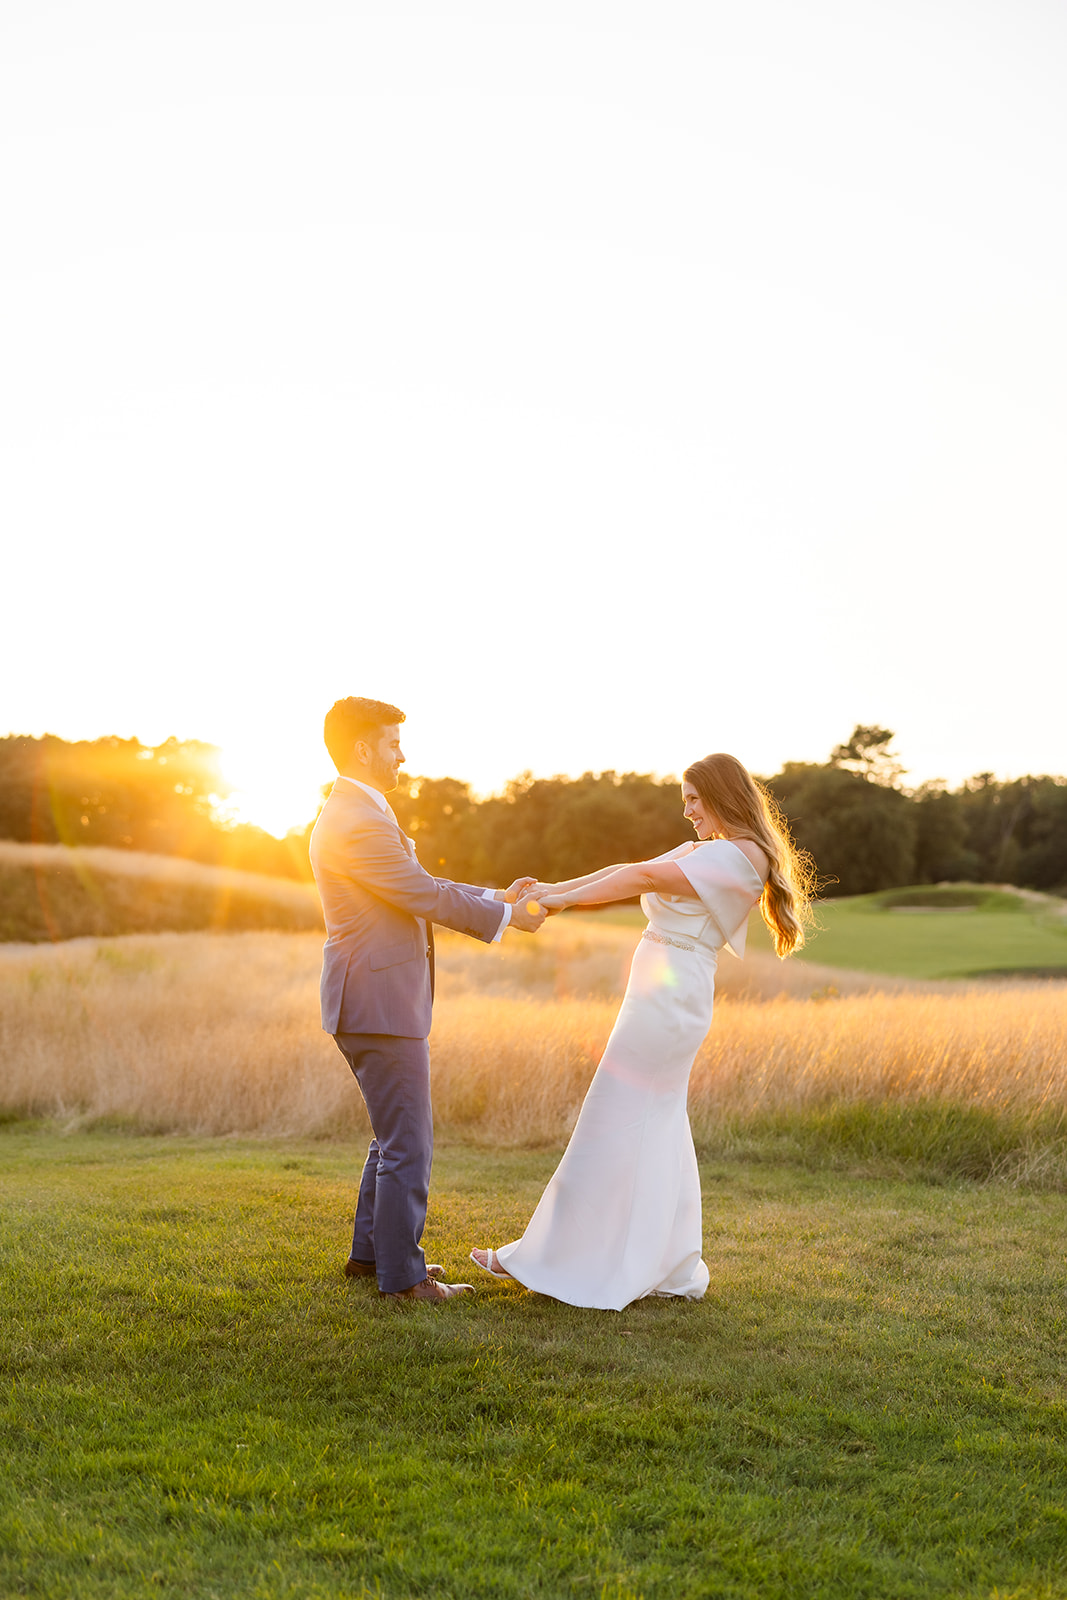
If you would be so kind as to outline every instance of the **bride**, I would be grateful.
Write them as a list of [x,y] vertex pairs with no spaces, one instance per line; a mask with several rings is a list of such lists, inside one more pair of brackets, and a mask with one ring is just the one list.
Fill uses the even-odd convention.
[[557,884],[539,884],[530,891],[550,911],[630,899],[639,894],[649,923],[635,952],[624,1000],[566,1150],[521,1238],[497,1248],[474,1249],[470,1258],[484,1270],[575,1306],[618,1310],[649,1294],[702,1298],[710,1277],[703,1259],[699,1177],[686,1104],[690,1068],[711,1021],[717,955],[723,946],[742,957],[749,913],[757,902],[781,958],[803,945],[812,884],[811,863],[795,849],[774,803],[733,756],[715,753],[687,768],[681,790],[685,814],[698,838],[648,862],[617,866]]

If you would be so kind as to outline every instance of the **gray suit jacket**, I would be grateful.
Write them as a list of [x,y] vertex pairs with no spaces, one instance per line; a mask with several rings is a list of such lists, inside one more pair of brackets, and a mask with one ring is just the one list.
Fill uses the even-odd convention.
[[438,923],[489,943],[496,934],[505,911],[502,903],[483,899],[481,888],[435,879],[416,862],[413,842],[402,833],[394,819],[353,783],[338,779],[315,825],[310,842],[311,863],[323,908],[327,931],[321,979],[322,1027],[329,1033],[378,1033],[425,1039],[430,1031],[432,998],[427,923]]

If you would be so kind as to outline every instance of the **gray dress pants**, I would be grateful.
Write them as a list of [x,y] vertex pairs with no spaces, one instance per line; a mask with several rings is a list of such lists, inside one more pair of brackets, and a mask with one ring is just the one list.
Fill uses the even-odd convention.
[[387,1293],[399,1292],[424,1281],[427,1263],[420,1244],[426,1217],[433,1145],[428,1040],[389,1035],[337,1033],[334,1039],[354,1074],[367,1107],[374,1135],[363,1170],[356,1209],[351,1258],[377,1267],[378,1288]]

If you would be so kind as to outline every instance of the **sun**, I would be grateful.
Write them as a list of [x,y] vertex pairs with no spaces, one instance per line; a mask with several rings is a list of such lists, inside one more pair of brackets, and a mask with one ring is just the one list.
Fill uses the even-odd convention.
[[302,828],[315,817],[321,801],[321,790],[326,777],[319,762],[309,761],[305,764],[291,760],[279,760],[276,752],[261,748],[245,749],[229,744],[222,750],[221,771],[232,791],[223,804],[223,810],[237,821],[250,823],[281,839],[292,828]]

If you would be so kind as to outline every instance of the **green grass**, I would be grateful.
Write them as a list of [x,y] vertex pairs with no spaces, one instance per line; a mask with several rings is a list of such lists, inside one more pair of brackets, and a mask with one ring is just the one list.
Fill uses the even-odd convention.
[[[56,1133],[19,1123],[1,1131],[4,1398],[0,1410],[0,1593],[54,1597],[507,1597],[920,1597],[1067,1596],[1067,1412],[1063,1369],[1065,1196],[950,1181],[938,1186],[775,1165],[715,1162],[703,1166],[709,1294],[702,1303],[642,1302],[621,1314],[577,1311],[488,1280],[476,1299],[442,1310],[384,1305],[369,1285],[340,1277],[357,1152],[337,1145],[253,1144]],[[552,1153],[501,1154],[451,1147],[439,1152],[427,1244],[456,1276],[472,1243],[498,1242],[519,1230],[556,1160]]]
[[[315,929],[323,926],[315,892],[283,879],[275,893],[266,881],[220,869],[215,874],[216,881],[183,881],[171,877],[109,872],[92,850],[69,851],[67,860],[36,864],[30,859],[0,859],[0,941],[45,942],[77,937],[206,930]],[[204,880],[211,880],[211,868],[192,868]],[[174,867],[173,858],[163,858],[161,873]]]
[[[1067,975],[1067,918],[1056,915],[1056,901],[1034,902],[992,890],[977,890],[973,906],[941,909],[931,902],[937,890],[891,891],[820,904],[818,911],[819,930],[804,949],[806,958],[826,965],[919,978],[939,978],[1032,972],[1036,975]],[[757,946],[770,945],[761,924],[754,917],[750,928]],[[921,895],[927,903],[916,908],[913,897]]]

